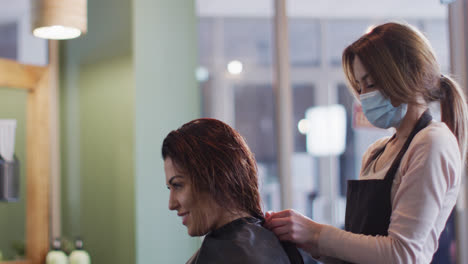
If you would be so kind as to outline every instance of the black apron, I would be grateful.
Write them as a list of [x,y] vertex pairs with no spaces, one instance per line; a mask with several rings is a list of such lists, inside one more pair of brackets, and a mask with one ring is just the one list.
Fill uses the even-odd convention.
[[[403,156],[407,150],[412,140],[417,133],[428,125],[432,119],[432,117],[427,109],[419,119],[402,148],[394,160],[390,168],[383,179],[365,180],[348,180],[345,222],[345,230],[353,233],[367,235],[378,236],[376,235],[388,236],[388,229],[392,212],[391,197],[391,191],[395,175],[398,169]],[[372,156],[370,160],[374,159],[384,151],[385,147]]]

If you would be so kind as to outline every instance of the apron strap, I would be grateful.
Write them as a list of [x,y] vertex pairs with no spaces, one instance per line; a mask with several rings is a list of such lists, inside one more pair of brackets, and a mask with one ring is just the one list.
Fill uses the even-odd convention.
[[387,181],[393,182],[395,176],[400,164],[402,159],[408,148],[412,140],[418,132],[428,126],[432,119],[429,109],[427,109],[422,115],[417,122],[403,146],[393,162],[390,168],[387,172],[385,177],[384,180]]
[[393,134],[391,138],[386,142],[384,146],[379,149],[375,150],[366,161],[364,164],[363,168],[365,168],[370,165],[371,162],[377,159],[377,157],[381,155],[385,150],[387,146],[387,144],[393,140],[396,136],[396,134]]

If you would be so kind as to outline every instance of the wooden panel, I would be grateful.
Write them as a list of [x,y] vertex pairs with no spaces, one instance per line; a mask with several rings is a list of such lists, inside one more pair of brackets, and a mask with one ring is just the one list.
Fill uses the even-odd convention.
[[27,260],[22,260],[20,261],[6,261],[0,262],[0,264],[31,264],[31,261]]
[[47,69],[34,90],[28,94],[27,119],[27,192],[26,247],[27,258],[33,264],[43,264],[47,253],[49,249],[49,200],[51,155],[50,154],[51,149],[50,144],[51,139],[50,134],[50,80],[49,70]]
[[[50,218],[50,180],[52,171],[58,177],[59,164],[58,147],[58,107],[57,103],[58,93],[58,42],[52,42],[50,53],[53,63],[47,67],[24,65],[14,61],[0,58],[0,87],[28,89],[27,116],[27,175],[26,190],[27,194],[26,223],[26,244],[27,260],[21,261],[0,262],[0,264],[43,264],[49,248]],[[51,170],[52,162],[55,169]]]
[[26,89],[30,90],[34,89],[42,75],[43,75],[47,67],[34,66],[21,64],[17,62],[12,60],[4,59],[0,58],[0,87],[4,87]]

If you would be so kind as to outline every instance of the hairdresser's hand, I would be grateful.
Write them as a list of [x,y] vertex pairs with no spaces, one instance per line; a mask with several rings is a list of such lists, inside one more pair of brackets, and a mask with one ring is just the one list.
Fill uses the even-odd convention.
[[274,232],[279,239],[283,241],[290,241],[294,243],[299,247],[307,251],[311,254],[316,256],[318,252],[318,242],[321,230],[322,230],[322,225],[315,222],[298,212],[290,209],[274,213],[275,212],[267,212],[265,216],[265,224],[264,226]]

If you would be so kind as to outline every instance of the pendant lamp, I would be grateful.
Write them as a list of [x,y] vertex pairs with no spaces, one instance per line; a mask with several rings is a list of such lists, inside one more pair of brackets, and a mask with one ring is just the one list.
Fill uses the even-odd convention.
[[31,0],[32,34],[37,37],[47,39],[58,39],[58,40],[75,38],[87,32],[87,0]]

